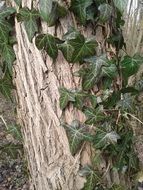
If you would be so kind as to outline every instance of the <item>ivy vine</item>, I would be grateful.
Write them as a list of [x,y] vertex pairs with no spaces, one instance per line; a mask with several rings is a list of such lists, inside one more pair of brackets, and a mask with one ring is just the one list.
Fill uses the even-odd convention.
[[[60,106],[63,111],[71,104],[85,114],[86,118],[85,124],[76,120],[69,124],[64,124],[69,140],[71,152],[73,155],[77,154],[85,142],[89,142],[95,150],[95,155],[92,159],[92,166],[83,166],[80,171],[80,175],[87,177],[87,182],[83,190],[104,189],[126,189],[120,185],[114,184],[109,188],[106,183],[104,172],[99,166],[103,158],[106,158],[106,170],[115,170],[123,174],[134,176],[138,170],[139,162],[134,150],[133,141],[134,134],[132,129],[128,126],[127,122],[134,113],[136,106],[136,98],[141,92],[143,88],[143,84],[140,80],[140,85],[128,86],[129,77],[137,73],[143,61],[143,57],[137,54],[131,57],[130,55],[121,56],[121,50],[126,51],[126,45],[122,33],[122,26],[124,25],[123,12],[127,2],[126,0],[71,0],[71,4],[66,6],[60,5],[57,1],[47,0],[39,0],[39,11],[34,8],[30,9],[26,7],[22,8],[20,0],[14,0],[19,8],[18,14],[15,9],[7,7],[0,11],[0,54],[3,65],[2,69],[4,74],[0,82],[0,91],[8,97],[10,94],[8,77],[11,77],[12,71],[12,64],[15,59],[15,55],[12,47],[15,42],[13,39],[13,18],[16,16],[19,22],[23,22],[30,42],[35,38],[35,42],[38,49],[42,51],[46,51],[49,56],[55,61],[58,55],[58,51],[61,51],[67,62],[75,64],[80,62],[81,68],[75,75],[82,78],[82,89],[67,89],[61,86],[60,93]],[[40,25],[39,20],[45,21],[49,27],[57,25],[60,19],[68,15],[69,13],[74,15],[78,24],[84,27],[92,27],[95,31],[98,26],[102,27],[103,34],[107,24],[110,28],[110,34],[105,36],[105,42],[109,47],[101,54],[97,56],[96,52],[98,47],[98,43],[94,35],[90,38],[85,37],[78,29],[73,26],[69,28],[67,32],[63,36],[61,40],[50,34],[42,34],[40,31]],[[114,51],[109,48],[113,47]],[[134,189],[134,182],[132,187]]]

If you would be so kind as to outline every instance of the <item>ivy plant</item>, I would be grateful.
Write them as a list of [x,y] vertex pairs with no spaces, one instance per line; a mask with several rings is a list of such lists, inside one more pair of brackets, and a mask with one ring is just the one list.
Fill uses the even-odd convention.
[[[63,125],[68,135],[71,153],[74,156],[80,152],[86,141],[90,144],[94,150],[95,154],[91,159],[91,165],[82,166],[79,172],[82,176],[88,178],[83,190],[106,189],[125,189],[122,184],[118,185],[114,181],[110,188],[105,179],[105,175],[108,170],[114,170],[118,171],[119,175],[124,173],[126,176],[130,176],[130,181],[133,181],[132,177],[138,172],[139,162],[134,150],[134,136],[133,129],[127,124],[127,115],[133,115],[136,105],[136,100],[143,88],[143,84],[142,80],[138,81],[133,85],[128,85],[129,78],[137,73],[143,62],[143,57],[139,55],[132,56],[128,55],[122,56],[121,51],[122,49],[126,50],[126,46],[122,32],[122,26],[124,25],[123,12],[127,2],[126,0],[71,0],[71,3],[61,4],[57,1],[53,0],[39,0],[39,9],[22,7],[22,0],[14,0],[18,7],[19,5],[18,14],[14,8],[7,7],[0,11],[0,52],[2,64],[1,63],[2,76],[0,80],[0,90],[6,97],[10,97],[11,92],[10,90],[13,86],[11,81],[12,71],[12,65],[15,59],[15,55],[12,47],[14,43],[12,37],[14,20],[15,16],[24,26],[30,43],[35,43],[37,47],[40,51],[45,51],[50,56],[54,63],[58,56],[58,52],[61,51],[68,64],[80,64],[80,70],[73,74],[81,78],[81,85],[79,89],[67,89],[64,87],[59,88],[60,96],[60,108],[65,112],[68,107],[72,105],[86,116],[86,122],[81,123],[75,119],[72,123],[64,123]],[[71,14],[78,25],[69,27],[61,39],[57,38],[56,34],[52,35],[48,33],[41,33],[41,22],[45,22],[50,27],[54,26],[57,27],[61,19]],[[104,43],[105,47],[104,51],[97,55],[98,44],[95,33],[99,25],[102,29],[104,39]],[[84,35],[81,31],[81,27],[92,29],[92,35],[90,38]],[[103,158],[108,164],[105,174],[98,166]],[[110,29],[109,34],[106,34],[105,31],[107,24]],[[98,165],[96,158],[98,154]]]

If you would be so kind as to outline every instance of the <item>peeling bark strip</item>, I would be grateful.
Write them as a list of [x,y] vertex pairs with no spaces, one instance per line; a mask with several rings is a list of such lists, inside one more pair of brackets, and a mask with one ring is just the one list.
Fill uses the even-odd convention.
[[[18,118],[23,128],[25,146],[28,158],[31,176],[36,190],[79,190],[83,187],[85,180],[78,175],[79,164],[79,160],[73,157],[70,152],[67,138],[64,130],[61,125],[61,120],[62,112],[59,107],[59,87],[64,86],[68,88],[74,88],[79,83],[73,77],[72,69],[60,53],[56,63],[53,63],[51,59],[42,52],[37,49],[34,43],[30,43],[25,30],[23,24],[16,22],[15,27],[16,31],[17,45],[14,47],[17,59],[14,67],[15,73],[14,82],[16,86],[17,92],[18,109],[17,107]],[[69,122],[76,118],[82,121],[83,117],[80,113],[71,107],[66,111],[63,121]],[[57,33],[60,37],[66,31],[69,23],[69,18],[66,18],[61,24],[60,28],[58,28]],[[43,29],[44,33],[55,34],[55,27],[47,28],[46,24],[43,24]],[[26,6],[30,8],[32,0],[26,1],[22,1],[23,7]]]

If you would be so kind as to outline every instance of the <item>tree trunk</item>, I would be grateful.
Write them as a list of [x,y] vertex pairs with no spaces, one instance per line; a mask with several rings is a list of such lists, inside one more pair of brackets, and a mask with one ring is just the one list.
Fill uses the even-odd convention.
[[[67,137],[64,129],[60,124],[64,122],[70,123],[73,119],[84,120],[84,116],[78,111],[71,106],[63,114],[59,106],[59,87],[63,86],[69,89],[75,88],[80,85],[79,79],[73,77],[73,73],[79,66],[73,66],[66,62],[60,52],[58,57],[56,63],[53,63],[52,59],[42,51],[40,52],[36,47],[33,39],[33,43],[29,42],[23,23],[18,23],[16,19],[15,24],[17,43],[14,48],[16,55],[16,62],[14,66],[14,82],[16,86],[17,102],[18,102],[17,111],[19,121],[22,126],[25,148],[28,159],[30,172],[34,186],[36,190],[78,190],[84,187],[85,178],[80,177],[78,173],[80,161],[80,155],[73,157],[70,152]],[[70,15],[62,21],[58,28],[52,27],[48,28],[46,24],[42,23],[43,32],[53,34],[57,33],[58,37],[61,37],[66,32],[69,25],[72,21],[72,17]],[[23,7],[27,6],[31,9],[32,0],[22,0]],[[33,3],[37,4],[38,0]]]

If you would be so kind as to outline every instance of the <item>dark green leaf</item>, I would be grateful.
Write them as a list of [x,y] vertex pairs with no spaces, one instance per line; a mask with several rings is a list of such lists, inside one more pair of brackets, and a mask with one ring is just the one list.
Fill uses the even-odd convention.
[[92,63],[88,68],[83,77],[83,88],[84,90],[88,90],[90,89],[98,82],[102,75],[101,76],[102,72],[101,74],[102,70],[102,67],[108,65],[107,63],[107,59],[105,55],[101,55],[103,56],[95,57],[96,56],[89,58],[83,60],[87,61],[85,62]]
[[121,89],[121,93],[125,94],[125,93],[138,94],[139,92],[140,91],[133,87],[129,87]]
[[62,52],[65,58],[68,62],[71,62],[72,61],[73,51],[74,53],[74,49],[67,41],[62,44],[59,44],[58,47]]
[[82,109],[84,105],[85,99],[86,101],[87,94],[86,94],[83,92],[79,90],[77,90],[74,92],[75,98],[75,103],[74,104],[77,108]]
[[60,91],[60,107],[61,109],[65,109],[69,102],[75,102],[75,97],[73,93],[65,88],[61,88]]
[[102,22],[105,22],[111,17],[112,13],[112,8],[109,4],[103,3],[105,4],[101,4],[98,8],[98,9],[100,12],[100,17],[99,17]]
[[132,97],[129,93],[125,93],[127,94],[123,94],[121,99],[117,104],[118,108],[119,108],[124,111],[130,111],[130,112],[134,110],[133,98]]
[[96,171],[89,166],[84,166],[86,167],[83,167],[80,171],[81,176],[87,176],[87,180],[84,186],[83,190],[92,190],[94,189],[96,184],[100,182],[101,178],[99,175],[99,172]]
[[102,76],[105,76],[111,78],[115,78],[117,75],[117,68],[115,64],[109,61],[107,61],[107,65],[102,67]]
[[87,119],[85,123],[89,125],[91,125],[96,124],[96,123],[101,121],[105,119],[105,117],[104,113],[99,109],[88,108],[90,107],[84,109],[84,114],[86,115]]
[[12,80],[7,77],[2,78],[4,79],[0,79],[0,91],[7,99],[11,99],[11,90],[13,89]]
[[70,124],[72,125],[66,125],[65,128],[67,132],[69,141],[70,147],[71,152],[73,155],[77,153],[78,149],[79,150],[81,146],[84,141],[85,140],[92,141],[93,139],[93,138],[86,130],[86,126],[82,126],[79,122],[80,121],[75,120]]
[[123,12],[126,8],[128,1],[126,0],[113,0],[114,4],[120,11],[120,12],[124,13]]
[[111,36],[107,39],[108,43],[112,44],[115,48],[116,46],[116,50],[119,51],[121,48],[122,50],[123,45],[126,49],[126,46],[123,35],[121,31],[116,31],[118,32],[114,32],[116,33],[111,35],[113,36]]
[[122,72],[124,77],[127,78],[133,75],[133,74],[137,73],[138,70],[140,65],[141,59],[137,58],[139,57],[133,56],[135,57],[125,56],[123,60],[121,62]]
[[11,7],[7,7],[5,8],[1,11],[0,12],[0,19],[2,19],[9,16],[17,11],[13,8]]
[[70,45],[73,46],[74,50],[73,55],[72,62],[76,62],[83,61],[84,58],[91,56],[95,54],[95,50],[97,46],[97,43],[95,39],[85,39],[83,35],[80,34],[76,39],[73,39],[69,40]]
[[75,39],[80,35],[79,30],[78,32],[75,28],[71,27],[70,27],[66,33],[64,34],[63,39],[64,40],[66,41]]
[[6,44],[3,44],[3,47],[1,51],[2,60],[6,62],[10,73],[12,73],[12,64],[15,59],[15,55],[14,51],[12,47]]
[[115,106],[117,102],[121,99],[121,92],[119,91],[115,92],[115,90],[110,97],[109,95],[109,97],[105,103],[103,104],[107,107],[111,107]]
[[56,42],[56,40],[52,35],[48,34],[41,34],[37,36],[35,40],[35,43],[36,45],[39,50],[43,49],[47,52],[49,56],[55,60],[57,58],[58,54],[58,50]]
[[87,19],[87,12],[86,12],[88,7],[94,2],[91,0],[72,0],[71,3],[71,8],[70,8],[77,17],[79,20],[81,24],[85,24]]
[[38,30],[37,20],[39,17],[39,12],[38,14],[37,10],[33,9],[31,10],[27,8],[24,8],[20,9],[18,16],[18,20],[20,21],[24,21],[25,28],[30,42],[31,42],[33,37],[34,37],[35,33],[39,31]]
[[49,21],[49,17],[51,13],[52,10],[53,0],[40,0],[39,2],[39,6],[40,14],[44,21],[48,22]]
[[20,7],[22,3],[22,0],[14,0],[16,4]]
[[[10,24],[4,19],[0,19],[0,40],[7,43],[8,41],[9,36],[9,32],[12,31],[12,28]],[[2,45],[1,43],[0,46]]]
[[96,133],[94,139],[95,148],[98,149],[106,148],[109,144],[116,144],[117,142],[120,138],[120,136],[115,132],[117,131],[107,131],[106,129],[99,127],[101,128],[97,127],[99,128],[96,128]]
[[[63,6],[59,5],[59,3],[55,1],[51,1],[51,3],[49,0],[47,0],[47,3],[46,1],[45,3],[44,0],[43,0],[41,3],[41,17],[48,23],[48,26],[52,26],[55,25],[55,24],[59,19],[60,18],[64,17],[65,15],[66,17],[67,11]],[[45,6],[43,5],[46,3],[46,7],[44,8],[44,12],[42,8],[43,6]],[[51,8],[51,4],[52,2],[52,10]],[[43,4],[42,2],[44,2]],[[46,11],[47,9],[47,13]]]

